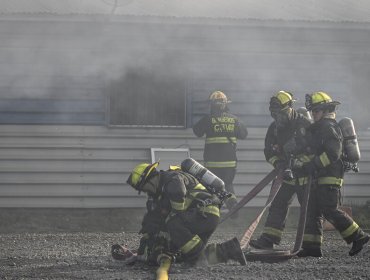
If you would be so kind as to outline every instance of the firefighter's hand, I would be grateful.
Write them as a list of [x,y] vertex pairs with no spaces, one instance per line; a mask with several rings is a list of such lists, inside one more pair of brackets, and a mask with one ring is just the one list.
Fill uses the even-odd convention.
[[293,137],[291,138],[284,144],[283,149],[286,154],[293,154],[295,153],[297,149],[297,146],[296,139]]
[[285,160],[278,160],[276,161],[275,161],[273,165],[275,169],[279,170],[283,170],[286,169],[287,165]]
[[164,218],[157,212],[148,212],[144,217],[142,223],[142,228],[140,231],[140,233],[154,233],[159,232],[164,225]]
[[293,157],[291,167],[296,170],[298,169],[302,169],[302,168],[305,163],[305,162],[302,161],[298,159],[294,158]]
[[310,162],[303,164],[302,169],[306,174],[310,175],[314,174],[317,170],[317,168],[313,161],[310,161]]

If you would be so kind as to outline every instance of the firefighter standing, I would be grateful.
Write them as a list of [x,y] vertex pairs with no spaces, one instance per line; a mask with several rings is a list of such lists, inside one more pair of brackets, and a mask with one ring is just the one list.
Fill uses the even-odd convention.
[[307,219],[302,249],[297,256],[304,257],[310,256],[317,257],[322,257],[321,247],[323,238],[323,228],[322,226],[323,218],[327,219],[339,232],[348,245],[353,243],[348,255],[353,256],[361,251],[363,247],[369,240],[369,235],[363,232],[356,222],[343,211],[338,208],[341,196],[341,189],[345,169],[342,158],[343,152],[343,138],[341,130],[336,120],[335,108],[341,103],[334,101],[326,92],[317,92],[306,95],[306,108],[312,112],[314,122],[310,128],[312,135],[310,146],[313,157],[310,162],[298,164],[308,174],[313,175],[314,183],[312,187],[308,209]]
[[229,110],[227,104],[231,102],[223,92],[219,91],[215,91],[209,96],[210,106],[210,114],[203,117],[193,126],[193,132],[198,137],[206,136],[204,152],[204,165],[213,173],[224,181],[226,190],[233,194],[226,202],[227,209],[231,209],[237,202],[233,185],[233,181],[235,176],[237,164],[236,149],[237,139],[245,139],[248,133],[244,124],[235,116],[229,113]]
[[[208,264],[213,264],[230,260],[236,260],[245,266],[245,258],[240,248],[240,244],[236,238],[230,240],[219,244],[211,244],[207,245],[207,241],[215,230],[219,222],[220,212],[219,200],[212,194],[194,177],[188,173],[182,171],[178,168],[166,171],[156,169],[158,163],[151,164],[143,163],[136,166],[129,177],[127,183],[140,192],[142,191],[147,193],[150,206],[156,213],[160,213],[160,219],[154,218],[154,224],[160,224],[160,220],[164,221],[165,225],[165,231],[169,234],[170,244],[167,253],[165,248],[163,253],[175,254],[180,256],[180,260],[190,264],[195,264],[199,261],[207,261]],[[151,224],[150,217],[146,216],[147,223]]]
[[294,177],[291,171],[289,163],[293,157],[297,157],[304,158],[306,146],[306,132],[311,123],[309,119],[292,108],[294,100],[291,93],[284,91],[278,91],[270,100],[270,104],[269,109],[274,120],[270,125],[266,133],[264,153],[267,161],[277,169],[284,169],[285,171],[283,184],[278,192],[269,209],[269,213],[262,233],[258,239],[250,241],[250,246],[259,249],[272,249],[274,244],[279,244],[284,230],[289,207],[296,193],[300,204],[303,198],[304,188],[307,182],[307,177],[302,172],[295,172]]

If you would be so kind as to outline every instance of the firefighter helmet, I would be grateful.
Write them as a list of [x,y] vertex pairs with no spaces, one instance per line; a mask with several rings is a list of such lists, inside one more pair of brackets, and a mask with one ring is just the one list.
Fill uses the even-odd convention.
[[127,183],[140,192],[147,179],[151,177],[151,175],[155,174],[156,170],[156,168],[159,164],[159,162],[156,162],[152,164],[147,163],[143,163],[139,164],[134,168],[129,177],[127,180]]
[[226,94],[221,91],[214,91],[214,92],[210,94],[209,99],[210,101],[215,103],[222,104],[230,103],[231,101],[227,98]]
[[341,103],[337,101],[333,101],[331,97],[326,93],[321,91],[320,91],[310,94],[306,94],[305,99],[305,105],[308,111],[317,110],[325,110],[334,111],[336,106],[340,104]]
[[297,100],[293,99],[293,94],[289,92],[285,91],[280,91],[273,95],[270,100],[270,104],[269,108],[271,112],[272,111],[276,112],[284,110],[284,109],[292,107],[294,101],[296,101]]

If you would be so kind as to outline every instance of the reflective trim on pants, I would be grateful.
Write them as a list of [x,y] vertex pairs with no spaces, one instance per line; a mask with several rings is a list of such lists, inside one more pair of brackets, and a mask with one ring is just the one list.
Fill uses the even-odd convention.
[[183,254],[187,254],[188,253],[193,249],[199,244],[203,241],[201,239],[198,235],[194,235],[192,239],[185,243],[180,249],[180,250]]
[[204,163],[206,168],[225,168],[236,167],[236,161],[230,161],[218,162],[214,162],[208,161]]

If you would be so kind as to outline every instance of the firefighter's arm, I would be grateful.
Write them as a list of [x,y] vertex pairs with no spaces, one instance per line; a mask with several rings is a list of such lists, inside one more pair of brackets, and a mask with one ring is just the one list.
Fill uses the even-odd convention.
[[145,214],[142,221],[142,225],[141,229],[138,233],[146,234],[144,233],[152,234],[156,233],[160,231],[164,228],[165,217],[163,217],[159,211],[150,211]]
[[270,125],[266,134],[265,141],[264,153],[266,161],[270,163],[274,168],[280,168],[284,163],[285,165],[285,159],[282,153],[281,148],[277,143],[276,138],[274,135],[274,131],[275,127],[276,126]]
[[341,137],[337,132],[333,126],[329,126],[322,132],[324,136],[323,146],[324,148],[322,153],[316,156],[315,155],[314,161],[315,165],[319,168],[323,168],[339,160],[341,155],[342,149],[342,144]]
[[207,116],[205,116],[201,118],[197,123],[193,125],[193,130],[194,134],[198,137],[202,137],[206,132],[207,128],[209,121],[208,123],[209,117]]
[[186,188],[183,179],[178,176],[173,176],[172,178],[164,187],[170,201],[172,214],[175,213],[183,212],[185,209]]
[[245,124],[238,120],[237,119],[236,126],[236,138],[239,139],[246,139],[246,138],[248,135],[248,131],[245,125]]

